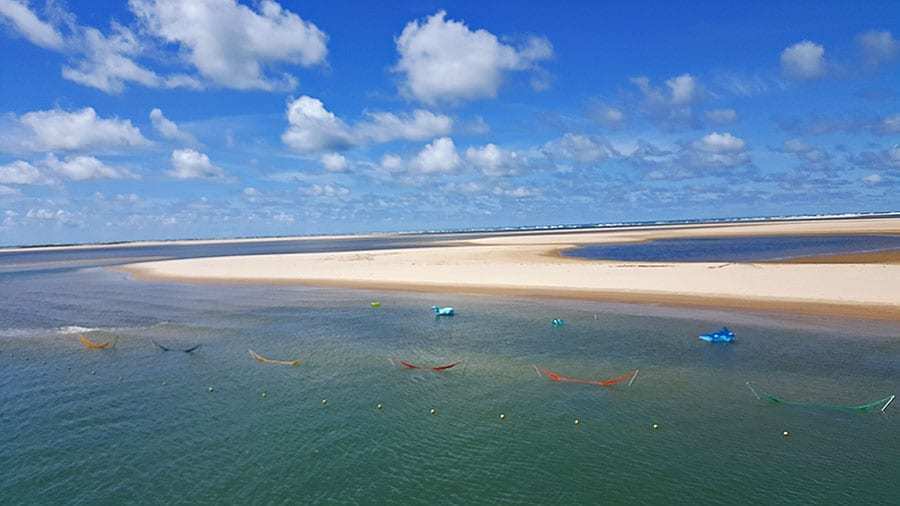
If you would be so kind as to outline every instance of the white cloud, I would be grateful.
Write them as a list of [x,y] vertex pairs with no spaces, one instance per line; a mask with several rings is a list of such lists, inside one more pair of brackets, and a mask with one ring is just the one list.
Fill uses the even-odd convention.
[[583,164],[601,162],[616,155],[616,151],[605,140],[592,136],[570,133],[566,133],[562,138],[546,143],[542,148],[542,152],[550,159],[562,161],[571,161]]
[[71,180],[80,181],[96,179],[112,179],[135,178],[137,177],[126,169],[107,165],[98,159],[92,156],[71,156],[61,160],[50,154],[44,162],[45,165],[54,171]]
[[315,184],[302,190],[307,196],[330,198],[346,198],[351,194],[351,190],[345,187],[338,185],[325,184],[323,185]]
[[[19,190],[8,186],[0,185],[0,197],[9,196],[16,196],[22,194]],[[13,221],[11,218],[6,218],[1,224],[0,222],[0,227],[4,227],[11,226]]]
[[815,79],[824,76],[826,71],[825,49],[820,45],[807,40],[793,45],[783,50],[780,57],[781,66],[784,73],[788,76],[795,79]]
[[349,164],[346,158],[342,155],[338,153],[327,153],[321,156],[321,160],[322,164],[327,171],[332,172],[342,172],[347,170]]
[[875,128],[879,133],[889,134],[900,133],[900,114],[893,114],[893,115],[882,118],[878,123]]
[[689,104],[698,100],[701,95],[701,88],[697,79],[688,73],[673,77],[665,81],[666,87],[668,91],[652,85],[648,77],[640,76],[629,79],[641,92],[647,100],[655,104],[667,104],[676,106]]
[[258,5],[258,12],[233,0],[130,0],[131,9],[150,33],[170,43],[178,44],[186,57],[204,77],[221,86],[231,88],[273,90],[294,88],[296,79],[287,74],[275,78],[267,72],[270,66],[284,63],[305,66],[311,66],[324,62],[327,52],[327,37],[319,28],[271,0],[263,0]]
[[782,151],[786,153],[793,154],[800,160],[811,163],[823,163],[828,161],[830,157],[826,151],[809,145],[800,139],[788,139],[783,144]]
[[327,109],[320,100],[307,96],[302,96],[288,104],[287,114],[289,126],[282,136],[283,142],[296,151],[303,153],[313,153],[325,151],[336,151],[370,143],[384,143],[396,140],[424,140],[449,134],[454,122],[448,116],[435,114],[425,110],[416,110],[410,114],[396,114],[388,112],[371,112],[366,114],[367,119],[351,126]]
[[511,188],[506,188],[498,187],[494,188],[493,193],[494,195],[515,198],[528,198],[540,196],[541,194],[540,190],[534,188],[530,188],[522,186]]
[[421,22],[417,20],[409,22],[396,40],[396,45],[400,58],[394,69],[405,77],[401,85],[402,92],[425,103],[449,102],[495,97],[506,72],[534,68],[536,62],[548,59],[553,55],[552,47],[547,39],[532,37],[524,47],[518,49],[500,42],[495,35],[483,29],[472,31],[463,22],[446,20],[446,12],[440,11]]
[[411,162],[411,167],[416,171],[424,174],[453,172],[461,163],[461,159],[456,150],[455,145],[452,139],[448,137],[442,137],[435,140],[423,148]]
[[346,149],[352,145],[354,141],[353,136],[346,124],[332,113],[326,109],[320,100],[307,96],[302,96],[288,104],[287,116],[290,126],[282,135],[282,141],[294,150],[304,153],[310,153],[322,151]]
[[225,173],[222,169],[212,164],[207,155],[192,149],[178,149],[173,151],[171,157],[172,169],[166,173],[172,177],[178,179],[211,178],[219,178],[224,177]]
[[368,120],[357,124],[354,128],[357,137],[361,140],[370,140],[377,143],[383,143],[398,139],[419,141],[449,134],[452,130],[453,122],[448,116],[435,114],[429,111],[418,109],[411,114],[399,115],[388,112],[375,112],[367,114]]
[[28,40],[38,46],[50,49],[61,49],[64,44],[61,34],[51,25],[40,20],[35,13],[29,9],[27,3],[13,0],[0,0],[0,18],[5,18],[20,33]]
[[95,28],[84,28],[83,39],[77,46],[83,54],[83,58],[77,61],[74,67],[65,66],[62,70],[63,77],[83,85],[93,87],[108,93],[122,93],[126,82],[134,82],[150,87],[160,87],[165,82],[156,73],[137,64],[133,59],[141,50],[141,46],[131,31],[121,25],[113,24],[113,33],[107,37]]
[[160,108],[154,108],[150,113],[150,120],[155,130],[162,136],[167,139],[174,140],[188,144],[196,144],[196,140],[190,134],[179,129],[177,124],[165,117]]
[[610,106],[603,104],[599,104],[591,108],[589,115],[596,121],[607,127],[616,128],[622,125],[626,118],[625,113],[619,108]]
[[400,172],[404,170],[404,161],[400,156],[392,154],[385,154],[382,158],[379,168],[388,173],[393,173]]
[[705,116],[708,121],[718,124],[729,124],[735,122],[737,119],[737,112],[733,109],[713,109],[705,112]]
[[684,149],[678,159],[680,164],[690,167],[704,167],[717,168],[742,166],[750,163],[750,157],[746,150],[746,142],[742,139],[736,137],[729,133],[721,133],[713,132],[692,143],[689,149]]
[[654,86],[648,77],[640,76],[631,78],[630,82],[637,87],[641,95],[640,109],[647,117],[665,127],[696,126],[693,109],[693,105],[701,101],[705,94],[699,80],[690,74],[681,74],[665,81],[665,87]]
[[0,165],[0,183],[5,184],[29,185],[40,184],[47,184],[51,182],[39,169],[30,163],[20,160],[18,160],[4,165]]
[[150,143],[130,121],[113,118],[106,119],[98,117],[94,109],[89,107],[73,112],[58,109],[30,112],[13,119],[14,132],[1,142],[4,149],[14,151],[21,150],[36,151],[98,149],[112,149],[144,146]]
[[526,158],[515,152],[502,149],[492,143],[490,143],[479,148],[470,147],[466,150],[465,154],[467,161],[482,171],[485,175],[493,177],[515,175],[523,164],[527,162]]
[[698,85],[695,78],[689,74],[684,74],[667,80],[666,84],[670,91],[672,103],[677,105],[682,104],[687,104],[693,102],[697,96],[698,92]]
[[730,153],[743,151],[745,147],[745,141],[736,137],[729,133],[721,133],[713,132],[694,142],[693,145],[696,149],[711,153]]
[[874,66],[889,62],[900,54],[900,44],[889,31],[883,31],[872,30],[857,35],[857,42],[867,65]]
[[49,221],[58,221],[62,223],[67,223],[72,221],[72,214],[64,210],[60,209],[55,211],[42,208],[33,208],[28,210],[25,216],[27,219]]
[[881,182],[882,182],[883,178],[878,174],[871,174],[864,177],[863,176],[863,180],[865,183],[872,184],[877,184]]

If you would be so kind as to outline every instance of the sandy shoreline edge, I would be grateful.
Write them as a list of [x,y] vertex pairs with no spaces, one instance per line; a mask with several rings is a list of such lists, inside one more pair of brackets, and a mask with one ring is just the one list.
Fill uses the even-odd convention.
[[829,234],[900,234],[900,219],[883,219],[822,222],[782,222],[684,227],[654,227],[574,233],[548,233],[525,235],[501,235],[413,249],[220,257],[137,263],[118,267],[139,279],[223,283],[305,284],[310,285],[387,290],[470,293],[648,303],[668,305],[770,310],[796,313],[842,315],[900,321],[900,266],[896,252],[879,252],[805,259],[781,263],[726,263],[628,262],[583,260],[561,256],[560,251],[582,245],[673,238]]

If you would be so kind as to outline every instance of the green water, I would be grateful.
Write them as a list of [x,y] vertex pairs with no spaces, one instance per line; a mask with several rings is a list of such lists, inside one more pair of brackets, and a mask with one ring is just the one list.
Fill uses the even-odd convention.
[[[529,503],[536,504],[895,504],[900,490],[900,406],[865,415],[774,406],[758,403],[743,383],[750,381],[783,398],[852,405],[898,392],[900,344],[897,325],[592,303],[356,291],[290,287],[161,284],[138,282],[102,269],[57,272],[4,275],[0,289],[11,296],[0,315],[0,504],[224,504],[392,503],[413,504]],[[532,363],[571,376],[602,379],[640,368],[634,385],[609,388],[549,382],[535,374]],[[96,328],[95,340],[121,336],[113,351],[86,351],[69,325]],[[735,330],[739,340],[732,346],[713,346],[695,337],[724,324]],[[397,368],[391,358],[432,365],[462,360],[463,364],[442,374]],[[248,348],[275,358],[302,358],[300,368],[259,364],[248,357]],[[194,354],[160,352],[150,340],[173,346],[203,345]],[[431,304],[456,306],[457,317],[436,320],[430,313]],[[560,329],[549,324],[554,317],[567,321]],[[382,308],[368,306],[376,297]]]

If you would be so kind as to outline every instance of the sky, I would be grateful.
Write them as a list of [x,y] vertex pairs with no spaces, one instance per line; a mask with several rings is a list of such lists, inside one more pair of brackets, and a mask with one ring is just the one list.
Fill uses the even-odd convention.
[[101,2],[66,0],[0,0],[0,245],[421,230],[900,210],[900,5],[895,2],[577,2],[392,1],[136,0]]

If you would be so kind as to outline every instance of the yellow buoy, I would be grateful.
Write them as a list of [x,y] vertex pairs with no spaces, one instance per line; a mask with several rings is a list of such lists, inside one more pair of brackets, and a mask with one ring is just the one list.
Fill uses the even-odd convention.
[[370,303],[370,304],[372,308],[379,308],[381,307],[381,303],[378,301],[374,301]]

